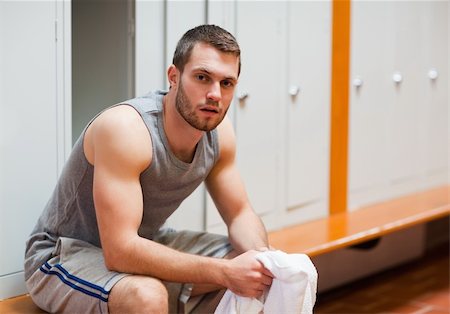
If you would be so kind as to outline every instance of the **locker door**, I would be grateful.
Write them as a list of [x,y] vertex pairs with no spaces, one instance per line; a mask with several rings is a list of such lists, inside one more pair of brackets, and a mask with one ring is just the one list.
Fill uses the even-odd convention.
[[424,61],[419,73],[421,90],[423,90],[425,96],[421,105],[421,115],[424,126],[424,134],[421,138],[423,142],[421,143],[423,157],[421,166],[427,178],[426,182],[431,186],[441,185],[448,183],[449,138],[448,109],[448,41],[449,36],[448,27],[448,2],[440,2],[434,1],[428,3],[425,9],[421,11],[421,24],[423,25],[422,48],[424,55]]
[[[167,87],[167,81],[166,72],[167,68],[172,62],[173,55],[177,42],[185,32],[194,27],[205,23],[206,19],[205,14],[205,1],[167,1],[167,7],[165,25],[167,30],[166,47],[166,64],[164,72],[164,81]],[[204,230],[204,208],[205,188],[202,183],[181,205],[179,209],[169,218],[168,225],[177,229]],[[154,88],[164,88],[162,86]]]
[[[223,0],[225,1],[212,1],[208,2],[208,10],[207,14],[208,18],[208,23],[220,26],[236,36],[235,28],[236,24],[235,17],[236,1]],[[206,193],[205,204],[205,218],[206,230],[217,233],[226,234],[226,229],[222,219],[219,214],[212,199],[208,193]],[[227,115],[233,124],[234,128],[236,126],[235,121],[237,106],[236,98],[234,100],[229,108]]]
[[[256,212],[262,217],[269,229],[276,223],[271,215],[281,208],[280,202],[280,164],[282,144],[280,140],[285,97],[285,68],[286,52],[285,48],[286,2],[259,2],[239,1],[233,2],[221,1],[211,3],[209,14],[211,22],[224,26],[236,36],[241,48],[242,71],[240,76],[233,106],[229,113],[235,127],[237,152],[237,164],[248,193],[252,205]],[[207,201],[207,229],[213,232],[225,233],[226,229],[211,200]]]
[[135,15],[136,19],[135,26],[136,31],[135,34],[135,95],[143,95],[147,93],[151,90],[164,88],[167,80],[165,76],[166,70],[166,66],[164,62],[165,58],[164,35],[165,20],[164,11],[164,1],[160,0],[158,1],[136,1],[135,6]]
[[282,92],[289,94],[286,119],[287,123],[287,203],[288,211],[297,211],[301,220],[316,218],[327,215],[328,209],[329,142],[330,120],[331,34],[331,5],[330,1],[310,2],[298,2],[294,1],[288,3],[288,14],[289,18],[288,31],[288,73],[289,83]]
[[[283,106],[283,87],[279,80],[284,75],[282,58],[284,58],[283,25],[284,15],[283,4],[272,2],[238,2],[237,7],[237,35],[242,51],[242,70],[238,90],[238,100],[236,118],[237,151],[238,165],[249,193],[250,198],[257,213],[262,214],[275,210],[277,196],[277,172],[279,156],[280,122],[280,106]],[[259,26],[255,32],[255,25]]]
[[57,100],[57,84],[56,80],[57,64],[55,33],[56,1],[24,2],[0,2],[0,185],[0,299],[20,294],[25,292],[22,273],[25,242],[32,230],[55,184],[58,173]]
[[166,68],[172,63],[172,59],[175,48],[178,41],[185,32],[190,29],[201,24],[204,24],[206,20],[205,13],[206,0],[202,0],[200,1],[167,1],[167,8],[165,25],[167,30],[166,47]]
[[248,191],[251,202],[259,215],[266,215],[277,209],[279,196],[279,169],[281,140],[280,131],[282,126],[281,121],[285,103],[285,84],[282,80],[285,76],[285,25],[286,15],[285,2],[251,2],[244,1],[236,3],[236,34],[242,50],[242,71],[237,93],[238,100],[236,107],[237,163]]
[[421,12],[428,4],[424,2],[394,2],[395,21],[394,28],[395,44],[394,67],[391,73],[395,92],[394,101],[391,105],[390,110],[388,153],[390,159],[389,166],[390,179],[394,196],[414,191],[419,188],[416,182],[420,182],[420,135],[419,120],[423,118],[419,116],[423,87],[420,83],[420,70],[423,59],[420,49],[424,39],[420,35],[421,24],[420,19]]
[[351,67],[349,129],[349,209],[353,210],[363,205],[381,200],[389,197],[389,191],[388,186],[390,157],[388,153],[388,139],[391,135],[389,128],[389,113],[393,104],[395,87],[392,79],[394,50],[393,52],[394,42],[393,31],[394,27],[393,2],[356,1],[352,3],[351,24]]

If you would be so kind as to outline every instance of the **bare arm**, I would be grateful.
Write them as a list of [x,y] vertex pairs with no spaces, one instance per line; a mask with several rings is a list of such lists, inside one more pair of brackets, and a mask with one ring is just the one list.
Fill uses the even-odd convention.
[[[93,149],[94,167],[94,199],[101,241],[107,267],[117,271],[135,274],[144,274],[165,280],[181,282],[221,282],[222,273],[220,260],[204,258],[179,252],[139,236],[138,231],[143,213],[143,199],[139,177],[142,171],[148,167],[151,161],[151,148],[149,135],[139,115],[130,107],[110,109],[94,121],[89,134]],[[175,266],[173,260],[178,261]]]
[[[90,160],[94,165],[94,199],[98,224],[106,265],[109,269],[126,273],[147,275],[166,281],[214,284],[231,288],[244,296],[257,296],[264,287],[260,270],[261,266],[248,254],[231,261],[198,256],[179,252],[139,236],[138,231],[143,215],[143,198],[139,179],[140,175],[151,163],[151,139],[140,117],[131,107],[121,106],[107,111],[97,118],[87,131],[85,146],[90,153]],[[248,281],[252,282],[249,286]]]
[[220,156],[219,161],[209,175],[206,182],[208,190],[212,197],[222,217],[228,228],[229,238],[235,250],[241,253],[253,249],[257,250],[268,247],[268,242],[266,230],[261,220],[255,213],[250,204],[242,181],[235,162],[235,139],[232,125],[228,119],[225,119],[218,128],[219,134]]

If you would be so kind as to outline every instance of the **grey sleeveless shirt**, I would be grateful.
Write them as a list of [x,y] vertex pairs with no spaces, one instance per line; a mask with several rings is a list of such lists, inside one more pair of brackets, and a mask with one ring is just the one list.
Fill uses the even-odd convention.
[[[186,163],[178,159],[170,150],[163,126],[163,109],[162,100],[165,92],[159,91],[141,97],[129,100],[123,103],[132,106],[140,114],[150,134],[152,142],[152,161],[149,167],[140,175],[143,197],[143,218],[138,232],[140,236],[152,239],[153,234],[159,230],[169,216],[175,211],[182,201],[194,191],[207,176],[218,159],[218,143],[216,130],[206,132],[197,145],[192,163]],[[72,152],[63,170],[53,193],[38,221],[27,243],[25,262],[25,278],[27,279],[45,262],[49,259],[59,237],[66,237],[79,239],[101,247],[93,199],[93,172],[94,168],[86,159],[83,148],[83,142],[85,130],[73,147]]]

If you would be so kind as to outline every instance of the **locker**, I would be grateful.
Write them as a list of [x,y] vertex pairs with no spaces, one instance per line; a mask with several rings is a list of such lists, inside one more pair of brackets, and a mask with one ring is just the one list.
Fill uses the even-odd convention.
[[[235,127],[237,154],[237,165],[248,192],[251,204],[257,213],[264,219],[277,211],[279,199],[279,188],[280,136],[281,128],[280,121],[283,103],[283,83],[280,79],[285,73],[283,60],[285,56],[284,44],[285,28],[284,23],[285,3],[235,1],[234,6],[235,35],[241,47],[242,70],[235,97],[233,119]],[[208,202],[207,221],[208,230],[215,232],[225,233],[225,228],[210,199]],[[221,5],[216,5],[209,13],[217,21],[228,24],[231,19],[217,13]],[[265,219],[268,225],[275,222],[269,219]],[[259,26],[255,32],[255,25]]]
[[351,30],[350,91],[349,116],[348,205],[349,209],[353,210],[363,205],[383,199],[389,192],[388,184],[390,159],[388,153],[388,140],[390,136],[389,113],[392,109],[395,95],[395,86],[392,78],[394,66],[394,40],[393,31],[395,23],[394,8],[394,3],[388,2],[368,2],[358,1],[352,3],[351,20]]
[[289,82],[284,91],[289,96],[287,100],[286,129],[286,168],[285,172],[287,184],[287,212],[297,215],[295,219],[288,218],[296,223],[328,215],[328,187],[329,175],[330,135],[331,45],[331,2],[326,1],[318,2],[289,2],[288,7],[288,65],[287,69]]
[[425,187],[430,187],[448,183],[449,177],[448,169],[449,153],[449,126],[448,121],[449,117],[448,96],[448,67],[449,63],[448,54],[448,42],[449,38],[448,21],[448,2],[443,2],[433,1],[421,11],[422,39],[421,49],[423,56],[423,61],[418,75],[420,79],[419,83],[420,87],[419,89],[423,91],[423,97],[420,111],[422,132],[421,141],[421,147],[423,147],[421,155],[421,170],[425,176]]
[[[57,90],[57,76],[63,73],[62,69],[65,65],[61,53],[64,37],[55,38],[57,34],[62,35],[63,22],[65,17],[56,1],[38,2],[0,2],[0,142],[0,251],[2,255],[0,262],[0,299],[11,297],[25,292],[23,273],[23,259],[26,241],[53,189],[64,157],[64,131],[58,128],[58,120],[63,121],[64,98],[60,96]],[[60,24],[55,24],[58,17]]]
[[[205,1],[168,1],[164,23],[167,35],[166,42],[166,50],[164,76],[164,82],[168,89],[166,73],[167,68],[172,62],[173,55],[177,42],[186,31],[196,26],[206,22],[205,9]],[[203,230],[205,223],[204,212],[205,208],[204,201],[206,191],[203,183],[181,204],[179,209],[168,219],[167,225],[177,229]],[[153,88],[163,88],[163,86],[158,86]]]
[[448,182],[448,130],[448,96],[445,91],[448,84],[448,15],[447,2],[353,2],[352,10],[351,82],[349,156],[349,209],[355,210],[362,206],[396,197]]

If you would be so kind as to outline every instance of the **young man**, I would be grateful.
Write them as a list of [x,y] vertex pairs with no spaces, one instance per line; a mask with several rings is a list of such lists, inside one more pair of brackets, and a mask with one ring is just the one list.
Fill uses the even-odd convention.
[[[27,243],[25,273],[28,289],[35,303],[46,311],[63,312],[159,313],[180,311],[179,305],[197,301],[189,306],[198,311],[213,311],[219,298],[214,298],[220,289],[227,288],[242,296],[259,297],[272,281],[272,275],[253,257],[260,251],[268,248],[266,229],[251,207],[235,164],[235,140],[232,127],[225,115],[231,103],[240,71],[240,50],[235,38],[222,28],[211,25],[202,25],[187,32],[178,43],[173,61],[167,72],[170,88],[168,92],[155,92],[112,107],[104,111],[91,121],[76,143],[52,196]],[[229,238],[211,234],[185,231],[178,232],[161,228],[164,222],[187,196],[204,180],[229,231]],[[205,304],[212,303],[209,309]]]

